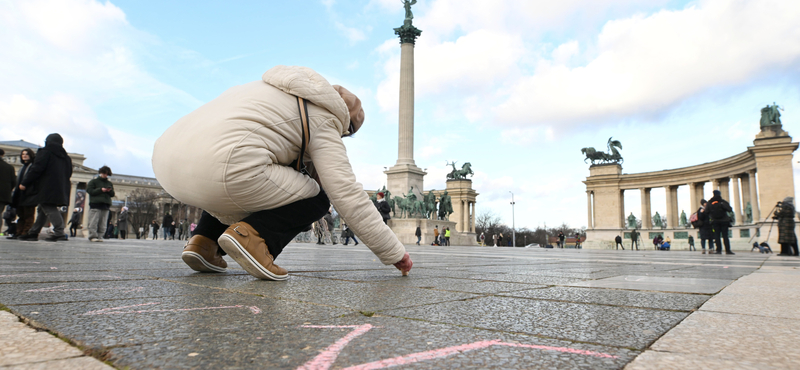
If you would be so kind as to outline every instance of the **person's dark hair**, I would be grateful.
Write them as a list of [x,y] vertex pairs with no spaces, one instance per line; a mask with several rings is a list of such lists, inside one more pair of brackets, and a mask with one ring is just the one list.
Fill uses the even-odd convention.
[[[35,160],[35,152],[32,150],[34,149],[26,148],[20,151],[20,159],[24,164],[31,163]],[[26,153],[26,151],[29,157],[29,158],[28,162],[25,162],[21,157],[23,153]]]
[[704,199],[701,199],[700,202],[701,205],[703,205],[707,203],[708,202]]
[[0,149],[0,156],[1,156],[5,155],[5,151],[1,148]]
[[98,173],[102,174],[106,174],[108,176],[112,176],[112,172],[110,168],[109,167],[104,165],[98,171]]

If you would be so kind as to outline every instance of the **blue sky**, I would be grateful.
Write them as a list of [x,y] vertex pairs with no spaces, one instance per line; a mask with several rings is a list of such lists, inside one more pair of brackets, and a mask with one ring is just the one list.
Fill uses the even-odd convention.
[[[479,193],[477,212],[492,211],[511,224],[510,192],[514,192],[516,227],[586,225],[585,178],[589,171],[579,150],[584,147],[604,148],[610,136],[623,142],[624,172],[633,173],[681,167],[717,160],[746,151],[758,130],[759,108],[774,101],[785,108],[782,118],[786,130],[797,136],[800,105],[800,3],[791,1],[680,1],[640,0],[542,1],[420,0],[413,7],[415,25],[423,31],[416,45],[415,161],[426,170],[425,189],[442,189],[445,185],[446,161],[471,162],[476,173],[472,184]],[[233,86],[256,80],[269,68],[279,64],[308,66],[361,96],[366,112],[365,125],[356,137],[345,141],[358,179],[370,190],[385,184],[383,170],[397,160],[397,112],[400,45],[391,28],[401,26],[404,14],[401,0],[341,1],[258,1],[210,2],[186,1],[0,0],[0,141],[21,139],[41,144],[49,132],[61,132],[68,151],[86,154],[88,166],[110,165],[117,173],[152,176],[150,163],[153,143],[174,121]],[[626,213],[640,214],[638,193],[626,193]],[[663,191],[653,190],[653,211],[665,212]],[[686,188],[679,188],[679,208],[691,213]]]

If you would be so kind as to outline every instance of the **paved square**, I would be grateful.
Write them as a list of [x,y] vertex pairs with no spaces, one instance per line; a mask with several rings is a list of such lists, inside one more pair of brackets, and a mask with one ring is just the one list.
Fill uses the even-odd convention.
[[[112,240],[96,244],[79,239],[58,243],[0,240],[0,303],[35,327],[52,332],[118,367],[135,369],[160,368],[326,368],[384,368],[402,365],[409,368],[430,369],[448,368],[503,369],[555,368],[622,369],[702,305],[735,280],[758,270],[768,256],[743,253],[728,257],[685,252],[557,250],[514,248],[448,247],[408,246],[415,263],[409,277],[402,277],[392,266],[383,266],[365,246],[291,244],[275,262],[290,271],[291,278],[283,283],[253,279],[230,260],[227,274],[197,274],[180,261],[181,241]],[[773,269],[793,269],[798,263],[775,261]],[[742,288],[725,295],[731,297],[748,292]]]

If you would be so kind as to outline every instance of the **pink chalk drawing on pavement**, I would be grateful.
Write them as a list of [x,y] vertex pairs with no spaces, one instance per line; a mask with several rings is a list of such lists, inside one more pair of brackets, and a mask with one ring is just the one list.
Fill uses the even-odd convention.
[[145,306],[158,305],[162,303],[158,302],[150,302],[141,304],[101,309],[102,310],[91,311],[81,314],[78,316],[101,315],[130,314],[141,313],[175,312],[197,311],[202,310],[236,309],[237,308],[246,308],[254,314],[260,313],[261,311],[258,307],[254,306],[235,305],[231,306],[216,306],[192,308],[170,309],[156,309],[134,310],[125,310],[127,309]]
[[[619,357],[610,354],[592,351],[561,347],[503,342],[499,340],[488,340],[422,352],[376,361],[344,368],[343,370],[370,370],[387,368],[397,366],[412,364],[417,362],[442,358],[456,354],[497,346],[516,347],[576,354],[602,358],[610,358],[615,359]],[[376,326],[368,324],[363,325],[343,326],[326,326],[304,325],[303,328],[353,328],[354,330],[324,350],[312,360],[301,366],[296,370],[326,370],[330,368],[346,345]]]

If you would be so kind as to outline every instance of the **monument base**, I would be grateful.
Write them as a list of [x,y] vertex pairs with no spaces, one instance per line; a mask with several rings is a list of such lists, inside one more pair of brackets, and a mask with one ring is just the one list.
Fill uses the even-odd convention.
[[[759,224],[739,225],[732,226],[729,230],[729,238],[732,251],[751,251],[753,243],[767,241],[773,251],[780,250],[780,246],[777,242],[777,222],[773,227],[772,233],[769,232],[770,223],[763,223]],[[694,245],[697,250],[702,250],[698,234],[699,230],[692,228],[667,228],[665,229],[653,229],[637,230],[640,234],[639,249],[650,250],[655,249],[652,241],[655,236],[660,233],[662,237],[671,239],[671,250],[689,250],[688,238],[690,234],[694,239]],[[586,239],[581,246],[585,249],[615,249],[615,236],[622,236],[625,249],[629,249],[631,245],[630,233],[632,229],[593,229],[586,231]],[[769,233],[770,240],[766,240]]]
[[453,246],[477,246],[476,235],[473,233],[460,233],[456,232],[456,222],[450,221],[413,218],[404,219],[396,218],[389,220],[388,225],[403,244],[416,244],[417,238],[415,234],[416,229],[419,225],[422,235],[420,245],[430,245],[434,239],[434,235],[433,228],[438,225],[440,236],[444,235],[443,229],[449,227],[451,231],[450,244]]

